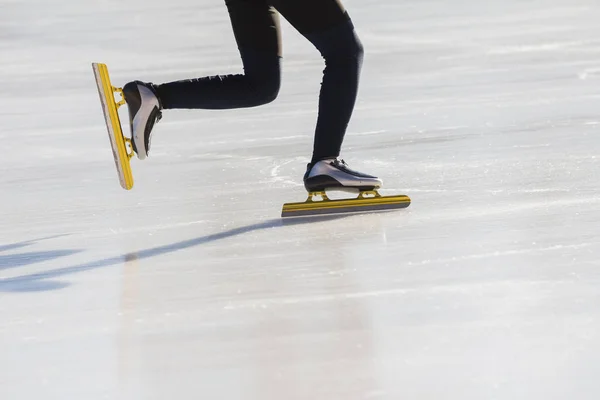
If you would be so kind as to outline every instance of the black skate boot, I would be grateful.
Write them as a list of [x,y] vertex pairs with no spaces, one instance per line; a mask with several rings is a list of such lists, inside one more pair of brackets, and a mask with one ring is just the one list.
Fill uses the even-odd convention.
[[150,84],[138,81],[134,81],[126,84],[123,88],[123,93],[128,106],[131,132],[132,144],[133,149],[139,159],[142,160],[148,156],[150,146],[152,130],[154,126],[162,117],[160,101],[152,85]]
[[304,183],[305,187],[308,192],[321,192],[327,190],[369,191],[380,188],[382,184],[382,180],[376,177],[352,170],[348,166],[343,160],[334,159],[325,159],[312,164],[308,164],[306,172],[304,176]]

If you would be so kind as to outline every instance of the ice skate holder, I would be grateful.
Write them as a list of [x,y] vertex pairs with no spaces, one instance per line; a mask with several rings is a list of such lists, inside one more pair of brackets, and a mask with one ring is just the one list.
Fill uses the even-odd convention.
[[[318,191],[316,192],[309,192],[307,202],[324,201],[330,200],[329,199],[325,191]],[[321,200],[315,200],[315,198],[321,197]]]
[[121,106],[126,104],[125,97],[124,99],[124,94],[122,88],[118,88],[113,86],[111,86],[112,92],[113,90],[113,95],[116,94],[117,94],[120,96],[120,100],[118,102],[116,98],[115,99],[115,104],[117,108],[120,108]]
[[[113,99],[117,110],[122,106],[126,104],[124,94],[122,88],[111,86],[111,89],[113,93]],[[134,153],[131,139],[123,135],[122,136],[125,143],[126,150],[126,154],[129,160],[133,159]],[[116,99],[115,95],[119,95],[120,99]]]
[[[313,192],[309,192],[307,202],[312,202],[329,201],[331,200],[327,195],[325,191],[317,191]],[[381,196],[377,190],[367,190],[363,191],[359,191],[357,199],[380,198]],[[322,200],[315,199],[320,197]]]

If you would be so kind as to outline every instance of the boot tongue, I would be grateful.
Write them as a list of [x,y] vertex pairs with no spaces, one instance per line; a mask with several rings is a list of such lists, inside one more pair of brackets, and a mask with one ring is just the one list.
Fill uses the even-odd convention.
[[320,162],[325,162],[327,163],[336,162],[337,158],[338,157],[324,157],[326,158],[321,158],[316,160],[312,160],[308,165],[307,163],[307,168],[310,169],[315,165]]
[[343,159],[340,159],[336,158],[332,160],[334,165],[338,165],[347,167],[347,165]]

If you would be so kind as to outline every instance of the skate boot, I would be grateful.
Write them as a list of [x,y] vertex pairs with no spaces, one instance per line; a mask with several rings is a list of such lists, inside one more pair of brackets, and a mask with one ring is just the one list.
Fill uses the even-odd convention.
[[382,180],[374,176],[355,171],[349,168],[345,161],[335,158],[321,160],[313,164],[308,164],[306,172],[304,176],[304,186],[309,193],[316,192],[323,192],[327,190],[369,191],[382,187]]
[[[382,184],[382,180],[376,177],[352,170],[344,161],[336,158],[328,158],[315,163],[308,164],[306,173],[304,177],[304,185],[309,194],[306,202],[290,203],[284,203],[281,217],[296,217],[331,214],[372,212],[403,208],[409,207],[411,201],[409,197],[405,195],[381,196],[377,190]],[[330,199],[327,194],[327,190],[336,190],[358,192],[357,198]]]
[[154,126],[162,117],[160,101],[152,85],[150,84],[138,81],[134,81],[126,84],[123,88],[123,92],[125,100],[128,106],[131,132],[131,141],[132,147],[135,153],[140,160],[145,159],[148,155],[150,148],[152,130]]

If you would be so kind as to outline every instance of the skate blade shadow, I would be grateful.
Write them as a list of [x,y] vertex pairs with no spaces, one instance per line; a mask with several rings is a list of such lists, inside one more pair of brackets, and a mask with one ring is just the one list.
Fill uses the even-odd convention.
[[0,255],[0,271],[12,268],[15,268],[28,265],[52,260],[57,258],[69,256],[81,252],[81,250],[56,250],[54,251],[30,252],[11,255]]
[[0,252],[8,251],[21,248],[32,245],[38,242],[53,239],[60,237],[69,236],[66,234],[58,234],[60,235],[55,235],[32,240],[25,241],[11,244],[7,245],[0,245]]
[[232,229],[222,232],[199,237],[170,244],[147,249],[87,263],[36,273],[10,278],[0,279],[0,292],[29,292],[53,290],[64,288],[70,285],[69,283],[51,280],[77,273],[150,258],[190,248],[256,231],[275,228],[336,220],[346,218],[351,215],[337,215],[317,216],[289,219],[276,219]]
[[211,242],[217,241],[255,231],[275,228],[280,227],[297,225],[327,221],[349,217],[346,215],[332,215],[330,216],[323,216],[308,218],[298,218],[287,220],[279,219],[237,228],[222,232],[158,247],[130,253],[121,256],[127,261],[145,259],[189,248]]

